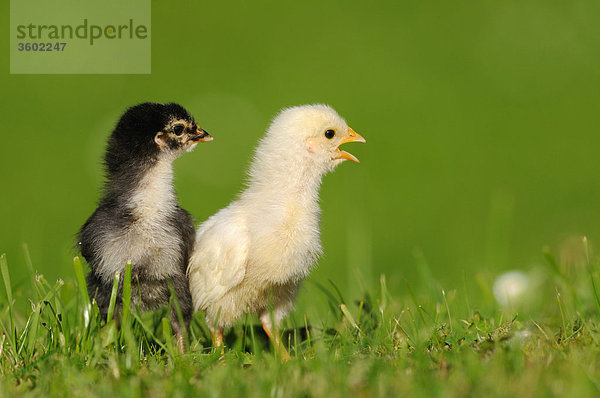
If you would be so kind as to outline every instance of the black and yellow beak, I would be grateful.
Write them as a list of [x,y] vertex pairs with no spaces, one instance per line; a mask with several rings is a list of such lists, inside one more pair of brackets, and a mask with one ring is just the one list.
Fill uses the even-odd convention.
[[196,142],[205,142],[212,141],[213,137],[208,133],[204,130],[198,126],[196,126],[196,135],[190,137],[189,141]]
[[[351,142],[359,142],[366,143],[366,140],[359,134],[355,132],[352,128],[348,127],[348,131],[347,136],[340,144],[340,145]],[[350,160],[357,163],[361,162],[353,155],[345,151],[338,148],[337,153],[335,159]]]

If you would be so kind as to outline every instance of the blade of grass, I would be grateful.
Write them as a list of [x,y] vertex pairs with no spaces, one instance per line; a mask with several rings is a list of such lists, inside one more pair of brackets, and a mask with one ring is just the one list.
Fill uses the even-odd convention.
[[12,321],[13,302],[11,282],[5,253],[0,256],[0,267],[7,297],[8,305],[11,315],[11,323]]
[[380,303],[380,311],[383,315],[383,311],[386,309],[387,305],[388,297],[389,294],[387,288],[386,276],[382,273],[380,276],[380,288],[381,292]]
[[8,331],[10,335],[9,342],[13,351],[13,355],[16,355],[18,350],[17,347],[17,343],[15,326],[13,310],[13,300],[11,282],[5,252],[0,257],[0,269],[2,276],[4,284],[7,297],[9,314],[10,324],[10,330]]
[[345,303],[345,301],[342,295],[340,290],[334,282],[330,279],[328,279],[328,281],[332,286],[336,292],[338,296],[339,300],[339,303]]
[[585,253],[586,258],[587,268],[589,274],[596,305],[600,314],[600,299],[597,291],[595,282],[594,278],[593,269],[590,260],[589,245],[587,237],[583,237],[583,242]]
[[262,352],[259,348],[256,339],[254,327],[250,327],[252,346],[252,350],[256,358],[258,358],[262,357]]
[[83,267],[80,259],[77,255],[73,260],[75,273],[78,285],[81,300],[84,304],[88,305],[90,304],[90,300],[87,289],[83,269]]
[[165,345],[160,344],[165,350],[168,355],[172,358],[174,357],[174,349],[172,335],[172,331],[170,326],[170,322],[166,319],[168,318],[163,317],[161,320],[162,329],[164,338],[165,340]]
[[551,250],[547,246],[543,250],[543,254],[547,262],[551,266],[551,270],[553,273],[562,284],[562,288],[563,287],[568,290],[573,300],[578,306],[581,304],[573,283],[569,279],[567,275],[562,271],[559,265],[552,254]]
[[22,353],[25,348],[27,341],[26,337],[31,327],[32,317],[33,314],[30,314],[24,327],[21,332],[19,337],[18,340],[19,345],[18,350],[16,353],[16,356],[23,360]]
[[131,262],[127,262],[125,272],[123,283],[123,295],[122,299],[123,305],[121,322],[122,328],[129,328],[129,320],[131,300],[131,284],[132,270],[132,266]]
[[310,331],[306,314],[304,314],[304,324],[307,336],[307,343],[309,348],[312,348],[312,345]]
[[[42,299],[37,302],[31,301],[32,313],[32,317],[31,329],[28,333],[27,338],[27,350],[30,361],[34,354],[35,343],[37,338],[39,324],[43,322],[39,319],[42,318],[42,312],[45,307],[50,309],[51,316],[46,319],[45,325],[49,330],[52,335],[61,336],[62,330],[61,321],[52,307],[50,300],[58,295],[58,292],[62,287],[64,283],[59,278],[54,287],[50,286],[43,276],[41,275],[35,278],[34,284],[38,289],[39,292],[44,293]],[[53,339],[53,344],[60,342],[60,337],[57,340]]]
[[91,315],[91,306],[86,283],[83,271],[83,267],[80,259],[77,255],[73,260],[74,270],[78,286],[79,295],[81,306],[83,310],[83,319],[84,329],[80,341],[79,348],[82,349],[87,346],[89,330]]
[[364,336],[366,336],[365,334],[360,328],[356,322],[345,304],[341,303],[339,306],[342,312],[350,324],[356,329]]
[[448,316],[450,328],[450,333],[453,334],[453,331],[452,320],[450,311],[446,296],[445,290],[443,289],[441,290],[442,294],[446,308]]
[[[33,291],[35,292],[36,291],[35,284],[36,277],[31,258],[27,243],[24,242],[22,245],[26,265],[30,275],[30,279],[32,282]],[[34,297],[34,300],[37,300],[37,297]]]
[[[6,335],[4,334],[2,334],[0,344],[0,359],[3,356],[4,352],[4,346],[6,338]],[[1,373],[4,374],[4,372]]]
[[416,296],[415,295],[408,280],[404,278],[407,289],[408,292],[412,302],[419,315],[421,319],[422,323],[422,325],[426,325],[426,323],[425,319],[423,315],[418,309],[420,305],[417,302]]
[[335,318],[339,320],[343,314],[339,311],[337,306],[339,302],[336,299],[333,295],[329,290],[319,283],[315,281],[309,281],[313,284],[327,297],[327,300],[329,308],[335,317]]
[[[44,287],[51,292],[54,299],[54,309],[48,301],[45,306],[50,308],[54,315],[56,325],[58,326],[59,332],[58,340],[61,345],[70,345],[70,330],[68,322],[69,318],[65,316],[65,308],[61,298],[61,294],[59,294],[65,284],[62,279],[58,279],[53,288],[42,275],[36,275],[36,284],[41,283]],[[43,302],[52,299],[50,297],[41,301]]]
[[113,318],[113,316],[115,308],[119,282],[120,277],[120,273],[116,271],[115,275],[111,292],[110,300],[108,309],[107,314],[107,318],[106,322],[109,323]]
[[[167,353],[167,345],[170,343],[172,347],[172,340],[169,335],[165,336],[166,344],[163,344],[155,335],[152,331],[140,317],[136,313],[132,312],[131,314],[138,324],[140,325],[147,335],[151,337],[155,343],[159,345]],[[161,324],[164,319],[164,316],[161,320]],[[163,331],[164,333],[164,325],[162,325]],[[172,355],[172,351],[168,354]]]
[[564,341],[566,337],[567,327],[566,323],[566,319],[563,307],[561,300],[561,296],[559,290],[558,292],[558,288],[556,288],[556,295],[559,308],[561,316],[562,324],[562,332],[561,330],[562,340]]
[[131,369],[134,363],[137,363],[140,354],[138,350],[137,340],[135,339],[131,325],[131,301],[132,289],[131,285],[132,281],[132,265],[129,260],[126,265],[125,276],[123,282],[123,306],[121,322],[121,341],[125,343],[126,346],[125,359],[126,368]]
[[32,315],[31,328],[27,336],[27,350],[29,354],[29,359],[30,361],[34,353],[35,343],[36,343],[39,320],[41,309],[41,303],[36,304],[32,302]]
[[[410,344],[414,347],[418,346],[417,345],[415,339],[412,338],[406,331],[402,326],[397,318],[393,318],[395,322],[395,327],[397,327],[405,336]],[[401,317],[405,311],[402,311],[400,315]]]

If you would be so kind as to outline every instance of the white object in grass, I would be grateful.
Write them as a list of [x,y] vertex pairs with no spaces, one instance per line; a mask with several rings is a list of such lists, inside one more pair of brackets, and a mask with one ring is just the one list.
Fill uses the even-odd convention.
[[510,271],[503,274],[496,279],[493,287],[493,291],[495,298],[500,305],[505,307],[515,305],[521,302],[529,284],[529,279],[522,271]]

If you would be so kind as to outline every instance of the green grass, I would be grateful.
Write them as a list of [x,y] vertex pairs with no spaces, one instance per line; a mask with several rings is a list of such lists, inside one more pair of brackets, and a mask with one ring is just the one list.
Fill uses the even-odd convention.
[[[334,282],[324,285],[308,282],[305,286],[325,310],[317,316],[294,312],[285,323],[283,338],[292,356],[290,361],[282,364],[253,316],[247,316],[225,335],[227,349],[224,356],[211,350],[208,332],[200,314],[196,314],[189,333],[189,351],[184,354],[178,352],[172,337],[166,310],[143,314],[136,310],[122,314],[120,327],[110,316],[107,322],[101,320],[96,304],[88,298],[81,261],[74,259],[74,276],[50,284],[42,275],[34,273],[27,286],[21,286],[16,295],[12,285],[5,255],[0,258],[6,305],[0,311],[0,395],[65,396],[265,396],[276,397],[299,396],[443,396],[591,396],[600,394],[600,353],[599,304],[595,285],[598,279],[598,261],[589,257],[588,243],[585,239],[580,249],[586,254],[582,263],[561,263],[546,249],[546,264],[531,274],[531,290],[511,308],[499,308],[491,296],[491,281],[481,275],[464,275],[464,290],[445,291],[426,268],[419,283],[423,288],[406,287],[402,295],[393,295],[388,291],[385,276],[381,275],[378,287],[345,300]],[[130,297],[131,270],[128,265],[124,281],[124,301]],[[477,303],[470,296],[470,284],[478,284]]]
[[[356,267],[373,283],[384,272],[391,291],[401,291],[404,277],[413,280],[418,276],[412,250],[419,248],[447,291],[462,285],[462,274],[485,268],[493,272],[530,267],[544,244],[556,244],[575,234],[600,239],[598,135],[600,92],[600,3],[595,0],[552,2],[545,0],[510,1],[480,0],[399,2],[395,0],[371,2],[306,0],[277,5],[271,0],[232,3],[152,0],[152,75],[10,75],[9,56],[0,58],[0,90],[8,99],[0,107],[3,134],[0,149],[0,221],[0,252],[9,255],[12,280],[17,283],[29,275],[21,250],[22,241],[30,244],[32,262],[50,281],[70,274],[76,233],[96,207],[103,177],[101,164],[108,136],[126,107],[145,101],[174,101],[183,104],[215,138],[175,161],[175,184],[180,203],[200,223],[232,201],[240,191],[253,150],[274,115],[284,106],[321,102],[331,104],[368,143],[347,146],[361,161],[360,165],[346,163],[325,178],[321,192],[323,256],[313,278],[318,281],[333,278],[344,293],[351,290]],[[8,28],[9,1],[1,1],[0,6]],[[9,34],[0,35],[0,48],[9,49]]]

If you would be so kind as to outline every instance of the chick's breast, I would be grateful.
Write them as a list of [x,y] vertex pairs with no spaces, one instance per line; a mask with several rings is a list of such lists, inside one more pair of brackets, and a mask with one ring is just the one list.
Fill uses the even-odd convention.
[[259,217],[250,220],[249,228],[252,232],[249,249],[249,256],[246,274],[247,279],[254,279],[270,285],[282,285],[292,282],[298,282],[307,276],[321,252],[318,229],[301,223],[292,224],[287,217],[281,217],[270,223]]
[[269,211],[265,212],[249,208],[247,204],[235,202],[207,220],[197,231],[196,242],[188,270],[190,287],[195,309],[203,310],[209,322],[217,322],[221,325],[230,325],[236,319],[247,311],[258,312],[268,307],[270,293],[276,294],[275,300],[281,302],[294,299],[285,292],[294,292],[300,282],[309,272],[321,252],[317,222],[296,222],[290,225],[289,218],[281,214],[287,212],[285,208],[269,207]]

